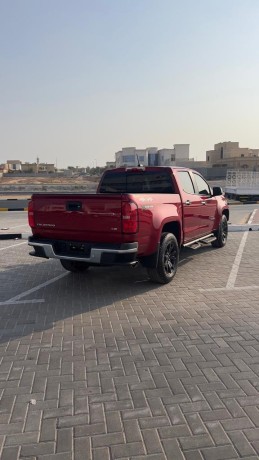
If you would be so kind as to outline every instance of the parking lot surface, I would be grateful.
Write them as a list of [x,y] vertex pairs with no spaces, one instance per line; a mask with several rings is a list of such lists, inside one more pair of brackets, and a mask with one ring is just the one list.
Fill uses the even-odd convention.
[[0,460],[32,459],[93,460],[123,459],[140,460],[181,460],[259,459],[259,232],[230,233],[227,246],[222,249],[205,248],[197,251],[187,249],[182,252],[178,272],[173,282],[165,286],[153,285],[142,268],[92,268],[85,274],[71,274],[64,271],[58,261],[41,260],[29,256],[29,249],[25,241],[0,241]]
[[0,238],[1,240],[1,235],[12,233],[25,232],[31,233],[29,225],[28,226],[27,212],[21,211],[17,211],[11,212],[13,211],[9,212],[1,212],[0,215]]

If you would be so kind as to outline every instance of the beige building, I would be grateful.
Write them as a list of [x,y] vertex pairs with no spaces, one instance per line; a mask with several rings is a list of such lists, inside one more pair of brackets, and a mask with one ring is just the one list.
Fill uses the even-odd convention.
[[21,165],[21,168],[22,172],[29,173],[35,173],[33,174],[42,173],[54,173],[55,171],[55,166],[54,164],[40,163],[25,163]]
[[206,151],[206,161],[212,166],[220,166],[235,169],[259,170],[259,149],[240,148],[238,142],[232,142],[231,141],[219,143],[214,145],[214,150]]
[[37,174],[38,173],[54,173],[55,171],[55,165],[53,164],[44,163],[40,163],[37,158],[37,162],[33,163],[28,163],[30,162],[23,163],[19,160],[7,160],[5,164],[1,165],[1,171],[4,173],[11,173],[9,172],[15,173],[20,172]]
[[8,167],[7,163],[3,163],[5,164],[0,164],[0,171],[3,175],[3,173],[8,173]]

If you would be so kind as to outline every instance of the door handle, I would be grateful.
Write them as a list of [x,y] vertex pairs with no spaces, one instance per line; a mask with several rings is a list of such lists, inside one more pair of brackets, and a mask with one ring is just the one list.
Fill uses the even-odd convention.
[[190,200],[186,200],[185,203],[186,205],[190,205],[191,203],[191,201]]
[[202,201],[201,203],[202,205],[206,205],[206,201]]

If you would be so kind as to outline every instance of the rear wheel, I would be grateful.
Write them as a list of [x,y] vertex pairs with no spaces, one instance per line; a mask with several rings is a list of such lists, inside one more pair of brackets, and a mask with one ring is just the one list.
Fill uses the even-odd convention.
[[86,271],[89,267],[89,265],[85,262],[70,260],[64,259],[60,259],[60,262],[63,268],[71,272],[81,272]]
[[148,268],[148,274],[151,280],[151,281],[162,284],[167,284],[172,280],[176,273],[179,259],[179,250],[178,243],[176,238],[173,234],[169,233],[163,233],[161,238],[158,258],[157,267],[155,268]]
[[221,248],[225,246],[227,241],[228,231],[228,224],[227,217],[224,215],[223,214],[217,231],[215,232],[216,240],[211,243],[213,247],[217,248]]

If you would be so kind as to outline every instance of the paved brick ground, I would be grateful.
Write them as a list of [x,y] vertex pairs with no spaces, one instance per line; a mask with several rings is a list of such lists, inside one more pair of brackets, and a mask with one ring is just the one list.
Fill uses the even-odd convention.
[[[82,275],[68,274],[54,283],[21,298],[19,303],[0,306],[0,460],[32,459],[47,460],[58,459],[89,460],[127,459],[136,460],[213,460],[242,458],[248,460],[259,459],[259,289],[246,289],[246,286],[259,285],[259,233],[249,234],[236,283],[242,290],[199,291],[200,289],[221,288],[225,286],[242,237],[241,233],[230,234],[228,246],[222,250],[184,251],[178,273],[173,283],[159,287],[150,283],[143,269],[93,269]],[[27,244],[0,251],[0,301],[4,301],[64,273],[57,261],[43,261],[29,258]],[[20,242],[0,242],[0,249]],[[41,304],[34,301],[44,299]]]

